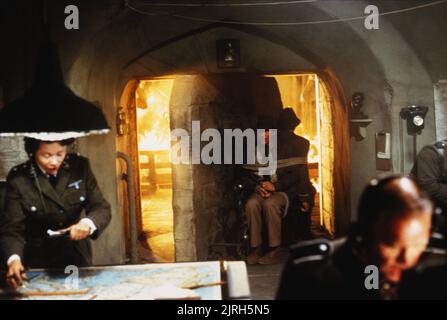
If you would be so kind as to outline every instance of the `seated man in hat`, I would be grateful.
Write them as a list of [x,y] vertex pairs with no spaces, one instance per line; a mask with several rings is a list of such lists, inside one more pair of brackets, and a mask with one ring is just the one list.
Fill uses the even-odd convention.
[[[300,121],[296,116],[292,109],[288,108],[281,111],[278,126],[277,170],[269,176],[258,176],[256,182],[252,186],[253,192],[245,204],[245,209],[249,230],[251,252],[247,259],[247,264],[273,264],[278,262],[282,238],[282,220],[287,213],[289,206],[298,207],[299,213],[292,213],[306,216],[300,221],[303,228],[302,234],[298,235],[301,239],[310,237],[310,211],[313,201],[314,190],[309,179],[307,164],[307,155],[309,148],[309,141],[292,133]],[[266,226],[265,234],[268,241],[268,251],[263,255],[263,225]],[[265,144],[269,143],[269,132],[265,133]]]

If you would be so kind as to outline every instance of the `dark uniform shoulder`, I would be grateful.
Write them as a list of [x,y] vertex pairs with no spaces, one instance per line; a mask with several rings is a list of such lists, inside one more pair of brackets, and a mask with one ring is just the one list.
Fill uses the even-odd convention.
[[82,175],[83,173],[88,171],[89,164],[88,159],[82,156],[78,153],[71,153],[66,155],[66,157],[62,166],[63,170],[68,170],[72,173],[80,174]]
[[29,174],[30,170],[30,165],[29,161],[15,166],[9,171],[7,179],[10,180],[15,178],[21,176]]
[[306,147],[309,147],[310,143],[311,142],[307,139],[301,136],[298,136],[297,134],[297,139],[298,137],[297,141],[299,141],[299,143]]
[[334,255],[345,240],[339,241],[332,241],[325,239],[315,239],[317,240],[302,241],[290,247],[290,257],[283,271],[277,294],[277,299],[316,299],[336,296],[332,291],[331,287],[339,283],[340,278],[336,268],[333,263]]
[[[308,151],[310,146],[310,141],[305,138],[301,136],[297,135],[291,131],[280,131],[278,138],[278,150],[283,149],[287,150],[285,153],[292,157],[295,156],[307,156]],[[282,153],[279,150],[278,153]]]
[[298,266],[296,265],[304,264],[310,262],[322,261],[326,261],[331,258],[334,253],[341,245],[340,241],[346,241],[343,239],[335,241],[331,241],[326,239],[317,239],[315,240],[303,241],[291,246],[290,253],[293,265]]
[[309,140],[303,137],[304,136],[296,135],[301,142],[305,143],[309,143]]
[[430,144],[423,147],[420,153],[420,155],[424,157],[425,156],[430,157],[430,153],[433,157],[434,152],[437,156],[438,157],[443,157],[444,155],[444,151],[447,146],[447,141],[439,141],[432,144]]
[[85,157],[84,157],[79,153],[69,153],[68,155],[67,153],[66,160],[68,160],[73,162],[76,161],[87,161],[89,160]]
[[435,143],[434,146],[438,149],[445,149],[446,145],[447,147],[447,142],[445,141],[439,141]]
[[423,157],[430,157],[430,158],[436,155],[437,156],[443,156],[445,147],[447,146],[447,142],[445,141],[438,141],[437,143],[425,145],[418,154],[418,158]]
[[68,153],[65,159],[65,163],[69,165],[71,167],[75,167],[84,166],[88,164],[88,160],[87,158],[82,156],[78,153],[70,153],[69,155]]

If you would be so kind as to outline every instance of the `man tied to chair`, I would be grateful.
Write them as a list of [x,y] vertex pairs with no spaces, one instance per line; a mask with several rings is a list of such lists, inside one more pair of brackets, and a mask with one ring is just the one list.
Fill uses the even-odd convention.
[[[299,211],[290,213],[301,216],[291,220],[298,222],[301,233],[298,237],[304,239],[311,237],[310,226],[310,213],[315,191],[309,179],[307,163],[307,156],[309,149],[309,141],[299,136],[295,135],[293,131],[300,122],[291,108],[283,109],[278,120],[277,169],[269,175],[261,175],[259,171],[252,170],[251,177],[251,184],[247,183],[253,191],[245,204],[245,212],[249,228],[250,246],[250,253],[247,259],[247,264],[274,264],[279,262],[282,236],[282,220],[289,211]],[[268,240],[268,248],[266,253],[263,252],[263,231],[264,231]],[[264,143],[268,145],[270,134],[266,130]],[[294,208],[298,210],[289,210],[289,206]],[[265,224],[266,230],[262,230]],[[249,166],[244,167],[250,170]]]

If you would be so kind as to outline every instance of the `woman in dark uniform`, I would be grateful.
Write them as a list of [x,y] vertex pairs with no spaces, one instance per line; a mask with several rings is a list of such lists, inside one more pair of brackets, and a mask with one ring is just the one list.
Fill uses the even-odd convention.
[[67,148],[73,143],[74,139],[70,139],[59,141],[42,141],[31,138],[25,138],[25,149],[30,157],[29,161],[13,168],[10,172],[7,179],[6,204],[2,214],[1,237],[1,246],[7,265],[7,283],[14,287],[20,284],[24,278],[24,267],[63,268],[68,265],[85,266],[90,265],[92,256],[89,238],[96,239],[109,223],[111,218],[110,206],[104,198],[98,186],[87,159],[76,154],[67,154]]

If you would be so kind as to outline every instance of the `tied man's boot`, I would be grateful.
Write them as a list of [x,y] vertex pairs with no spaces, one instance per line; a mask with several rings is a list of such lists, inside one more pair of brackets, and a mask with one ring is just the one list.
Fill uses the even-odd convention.
[[258,263],[264,265],[276,264],[280,262],[280,247],[276,247],[268,252],[268,253],[258,260]]
[[252,265],[257,264],[259,260],[262,256],[262,249],[260,245],[259,247],[251,248],[251,252],[249,256],[247,258],[247,264]]

